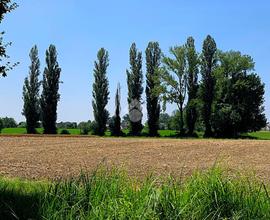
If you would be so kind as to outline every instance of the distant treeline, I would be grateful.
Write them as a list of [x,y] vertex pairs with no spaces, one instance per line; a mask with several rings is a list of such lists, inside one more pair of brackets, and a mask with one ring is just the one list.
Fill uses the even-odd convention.
[[[150,136],[157,136],[159,128],[177,129],[180,136],[194,136],[196,130],[203,130],[206,137],[234,137],[242,133],[259,130],[267,124],[264,112],[264,85],[258,75],[254,72],[255,64],[251,57],[235,51],[223,52],[217,49],[215,41],[211,36],[207,36],[203,43],[202,53],[198,53],[195,47],[194,39],[190,36],[184,45],[171,47],[169,56],[165,56],[160,49],[158,42],[150,42],[145,50],[146,74],[143,73],[143,59],[142,52],[138,51],[134,42],[129,50],[130,68],[126,71],[128,91],[127,98],[130,113],[121,120],[120,114],[121,110],[120,104],[121,92],[118,83],[115,99],[115,112],[111,118],[106,108],[109,98],[109,82],[107,76],[107,68],[109,64],[109,53],[102,47],[98,52],[93,71],[94,77],[92,96],[92,104],[94,116],[94,122],[84,122],[83,127],[87,130],[91,129],[93,133],[102,136],[108,128],[114,136],[122,135],[121,129],[128,128],[131,135],[140,135],[144,126],[147,126]],[[60,99],[59,88],[61,70],[57,61],[57,54],[55,46],[51,45],[46,52],[46,66],[43,73],[43,80],[39,81],[40,69],[37,45],[32,48],[30,54],[31,63],[29,70],[29,75],[25,80],[23,91],[23,98],[24,102],[23,113],[26,118],[26,126],[28,133],[33,133],[40,120],[45,133],[51,134],[56,133],[57,127],[74,128],[79,126],[75,123],[63,122],[56,125],[57,113],[57,104]],[[142,95],[145,91],[146,95],[147,123],[142,125]],[[177,109],[172,116],[162,113],[166,108],[166,102],[177,104]],[[146,87],[142,87],[145,79]],[[40,86],[42,86],[42,91],[40,96]]]
[[[162,113],[160,114],[159,123],[159,130],[179,130],[179,125],[180,115],[178,111],[176,110],[170,115],[167,113]],[[89,132],[93,132],[95,122],[90,120],[86,121],[83,121],[78,123],[76,122],[67,122],[69,121],[56,123],[56,127],[59,129],[79,129],[81,130],[81,134],[88,134]],[[4,128],[26,128],[27,126],[26,122],[25,121],[17,122],[14,118],[10,117],[3,117],[5,118],[0,118],[0,130]],[[129,118],[128,114],[126,114],[121,121],[121,128],[127,130],[129,129]],[[42,128],[42,127],[41,123],[37,123],[36,128]],[[107,126],[108,127],[113,118],[109,118]],[[144,125],[145,128],[149,127],[148,126],[147,121]]]

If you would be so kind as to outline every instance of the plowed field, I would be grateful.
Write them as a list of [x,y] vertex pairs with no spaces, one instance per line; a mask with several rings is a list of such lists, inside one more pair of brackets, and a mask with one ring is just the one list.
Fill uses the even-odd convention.
[[143,176],[152,172],[159,174],[189,175],[194,169],[204,169],[212,166],[216,161],[220,161],[232,170],[236,170],[255,171],[258,176],[263,179],[270,180],[270,141],[248,140],[192,140],[170,139],[134,138],[108,138],[86,137],[56,137],[38,136],[34,137],[30,136],[0,136],[0,174],[5,176],[26,178],[31,179],[47,179],[64,178],[79,174],[81,170],[92,172],[100,163],[108,166],[119,165],[127,169],[130,175]]

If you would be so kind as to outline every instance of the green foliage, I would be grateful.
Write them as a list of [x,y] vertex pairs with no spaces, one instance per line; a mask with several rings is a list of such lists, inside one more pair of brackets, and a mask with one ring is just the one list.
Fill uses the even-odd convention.
[[39,90],[41,83],[38,78],[40,74],[40,62],[38,56],[38,50],[36,45],[31,49],[30,54],[31,64],[29,67],[29,76],[25,78],[23,89],[23,100],[24,102],[22,114],[24,115],[26,119],[26,123],[27,133],[32,134],[36,133],[35,129],[40,118],[40,103]]
[[121,123],[120,110],[121,112],[120,99],[121,93],[120,88],[120,84],[118,84],[115,99],[115,114],[111,119],[109,123],[109,126],[111,133],[112,136],[118,136],[122,135],[121,128]]
[[[0,32],[0,76],[4,76],[3,77],[7,76],[7,72],[13,69],[19,63],[12,64],[8,61],[7,63],[3,63],[4,61],[4,59],[8,59],[9,57],[6,51],[7,47],[11,45],[11,42],[7,43],[3,42],[3,38],[4,32]],[[18,5],[10,0],[1,0],[0,3],[0,25],[5,15],[15,9]]]
[[17,126],[17,124],[14,118],[4,117],[5,118],[1,118],[3,128],[16,128]]
[[213,127],[215,132],[215,135],[221,137],[229,137],[238,136],[239,134],[251,131],[258,131],[266,125],[266,119],[263,113],[264,109],[262,105],[264,101],[264,85],[261,81],[258,75],[252,72],[254,68],[254,63],[251,57],[246,55],[243,55],[239,52],[230,51],[225,53],[221,52],[219,54],[220,65],[217,70],[217,92],[212,120]]
[[27,125],[26,122],[22,121],[23,122],[19,122],[17,126],[19,128],[26,128]]
[[215,41],[209,34],[204,41],[201,59],[201,73],[202,77],[201,92],[201,96],[203,104],[202,113],[205,128],[205,132],[204,137],[208,137],[212,136],[211,117],[212,111],[212,105],[214,100],[215,92],[215,78],[214,73],[216,66],[217,61],[216,57],[216,53],[217,49]]
[[70,132],[66,129],[62,129],[60,132],[60,134],[65,135],[70,135]]
[[194,39],[191,37],[189,37],[185,46],[187,55],[186,54],[187,64],[187,87],[188,99],[187,104],[185,109],[186,113],[186,122],[188,133],[190,136],[194,135],[194,131],[196,122],[198,117],[198,89],[199,87],[198,82],[199,64],[199,60],[198,55],[195,48]]
[[185,134],[184,127],[184,114],[183,116],[184,108],[184,104],[186,96],[187,85],[186,62],[186,48],[183,46],[175,46],[177,47],[170,48],[170,52],[173,56],[173,58],[167,57],[163,57],[163,62],[165,66],[165,71],[160,71],[161,83],[160,92],[162,93],[163,101],[166,106],[166,102],[175,103],[179,109],[180,115],[179,130],[181,135]]
[[170,120],[171,118],[169,114],[165,113],[161,113],[159,119],[159,129],[162,130],[166,130],[170,129]]
[[[142,85],[143,81],[142,64],[142,53],[137,51],[136,45],[134,42],[131,46],[129,53],[130,57],[130,70],[126,70],[127,76],[128,96],[128,104],[130,105],[133,100],[136,100],[140,105],[143,91],[143,87]],[[133,135],[140,135],[142,128],[143,130],[142,121],[140,120],[136,122],[130,121],[130,133]]]
[[80,128],[80,134],[84,135],[88,135],[90,131],[93,131],[93,126],[90,120],[87,122],[80,122],[78,125],[79,130]]
[[1,0],[0,5],[0,23],[1,23],[6,13],[8,13],[15,9],[17,6],[18,8],[18,5],[10,0]]
[[129,114],[125,114],[122,119],[121,124],[122,129],[126,129],[126,130],[130,128],[130,123]]
[[180,131],[181,115],[180,111],[178,110],[174,110],[176,111],[173,111],[171,116],[170,118],[169,125],[169,129],[174,130]]
[[215,167],[206,172],[198,172],[184,181],[171,177],[161,179],[151,176],[142,180],[138,180],[131,178],[124,172],[114,169],[110,171],[103,169],[98,170],[90,176],[83,174],[78,178],[71,179],[56,183],[28,182],[24,181],[0,179],[0,215],[1,219],[41,219],[160,219],[241,219],[245,220],[262,219],[270,219],[270,213],[269,186],[259,182],[255,179],[251,177],[232,177],[228,175],[227,171]]
[[50,45],[48,50],[46,52],[46,65],[43,75],[43,82],[42,80],[43,89],[41,97],[41,112],[42,124],[44,129],[44,133],[47,134],[56,134],[57,132],[56,124],[57,116],[57,106],[58,102],[60,99],[60,95],[58,92],[59,88],[60,78],[61,69],[57,61],[57,53],[56,48],[54,45]]
[[1,118],[0,119],[0,134],[2,132],[3,126],[3,122]]
[[108,102],[109,98],[109,83],[106,74],[109,63],[108,52],[103,48],[101,48],[98,52],[97,57],[97,61],[95,61],[94,75],[93,92],[92,91],[93,97],[92,106],[93,106],[95,122],[94,130],[94,134],[98,135],[103,136],[106,130],[106,126],[109,115],[108,111],[105,108]]
[[76,122],[64,122],[60,121],[62,122],[57,123],[57,128],[66,129],[76,129],[78,127]]
[[158,134],[159,124],[160,106],[159,99],[159,95],[157,95],[155,91],[159,85],[160,83],[159,79],[159,75],[161,60],[161,50],[159,46],[158,42],[150,42],[146,50],[146,70],[147,68],[146,75],[146,100],[148,121],[149,133],[150,136],[157,136]]
[[[76,128],[78,129],[65,129],[66,130],[72,135],[80,135],[80,129]],[[58,129],[58,134],[61,134],[61,132],[63,129]],[[41,132],[42,134],[42,129],[39,129],[37,130],[41,130],[40,134]]]

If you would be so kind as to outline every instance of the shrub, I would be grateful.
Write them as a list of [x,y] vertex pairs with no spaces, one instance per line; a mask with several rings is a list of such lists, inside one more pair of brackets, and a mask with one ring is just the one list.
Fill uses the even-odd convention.
[[93,123],[90,121],[86,122],[80,122],[78,126],[78,127],[80,130],[80,134],[84,135],[88,135],[89,132],[93,130],[92,125]]
[[1,117],[0,120],[0,134],[3,128],[3,123]]
[[60,134],[66,135],[70,135],[70,132],[66,129],[62,129],[64,130],[61,130]]
[[26,122],[19,122],[17,126],[19,128],[26,128],[27,125]]
[[121,130],[121,125],[120,118],[118,118],[118,120],[116,116],[113,116],[113,117],[109,119],[109,130],[111,131],[111,135],[114,136],[122,136],[123,134]]

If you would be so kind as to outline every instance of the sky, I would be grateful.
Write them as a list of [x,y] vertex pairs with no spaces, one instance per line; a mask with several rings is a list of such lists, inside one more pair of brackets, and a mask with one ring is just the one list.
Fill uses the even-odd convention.
[[[214,37],[218,48],[225,51],[232,50],[240,51],[253,57],[256,63],[255,70],[265,84],[265,112],[268,119],[270,119],[270,15],[270,0],[264,0],[253,1],[249,0],[188,0],[102,0],[16,0],[20,7],[5,17],[0,29],[6,31],[4,40],[13,42],[12,46],[8,48],[8,53],[11,57],[11,61],[21,63],[15,69],[8,73],[8,77],[0,79],[0,117],[14,117],[18,122],[26,120],[21,113],[23,104],[22,97],[22,90],[24,78],[28,75],[30,61],[28,52],[35,43],[38,47],[42,73],[45,66],[45,52],[51,43],[56,46],[58,53],[58,62],[62,69],[60,91],[61,97],[58,107],[58,121],[79,121],[93,120],[92,105],[93,64],[96,59],[97,51],[102,47],[108,50],[110,62],[108,73],[110,92],[110,100],[107,108],[112,116],[114,112],[114,99],[117,83],[121,83],[121,92],[122,116],[128,112],[127,97],[126,70],[129,66],[129,49],[132,43],[136,42],[138,49],[143,52],[145,59],[145,49],[149,41],[158,41],[164,54],[168,54],[169,48],[176,45],[183,45],[189,36],[194,36],[196,43],[196,48],[200,53],[203,41],[208,34]],[[167,112],[171,113],[176,107],[172,105],[167,106]],[[146,117],[145,104],[144,107],[144,118]]]

